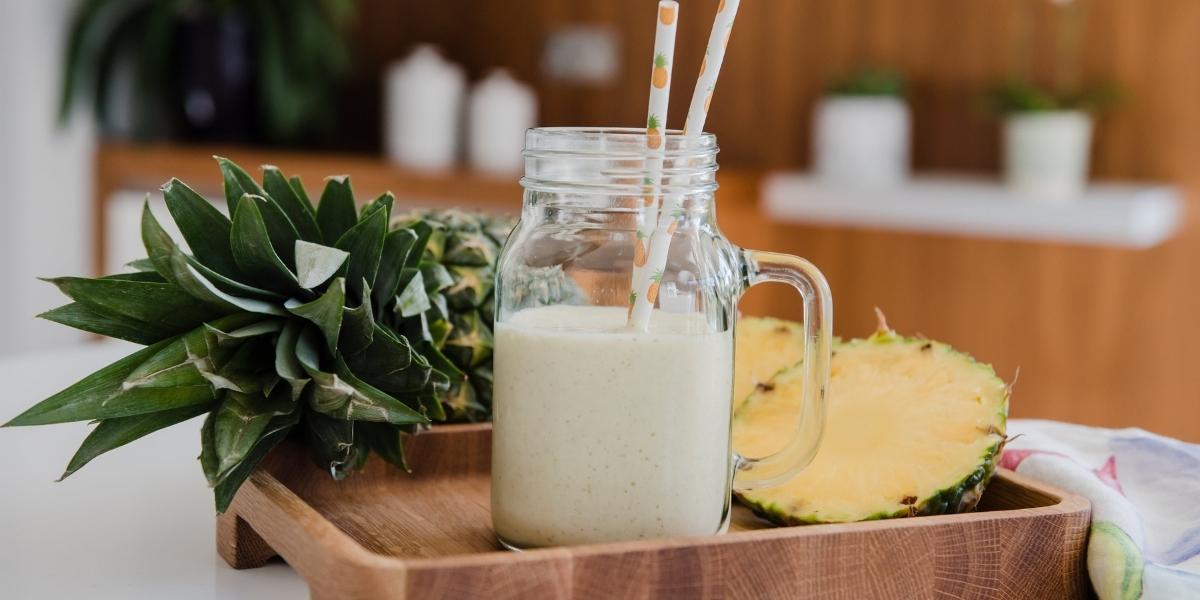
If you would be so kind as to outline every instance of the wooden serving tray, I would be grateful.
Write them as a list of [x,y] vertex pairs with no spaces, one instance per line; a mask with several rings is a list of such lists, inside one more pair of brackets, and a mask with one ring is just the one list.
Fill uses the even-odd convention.
[[229,510],[218,521],[218,552],[233,568],[254,568],[279,555],[305,578],[315,599],[516,598],[933,598],[1074,598],[1089,593],[1084,555],[1091,511],[1088,501],[1001,469],[993,480],[976,513],[847,524],[776,528],[737,505],[729,533],[720,536],[635,541],[512,552],[500,550],[491,531],[489,505],[490,429],[488,425],[441,426],[410,439],[408,448],[413,474],[406,474],[373,457],[363,471],[337,483],[314,466],[300,446],[280,446],[244,484]]

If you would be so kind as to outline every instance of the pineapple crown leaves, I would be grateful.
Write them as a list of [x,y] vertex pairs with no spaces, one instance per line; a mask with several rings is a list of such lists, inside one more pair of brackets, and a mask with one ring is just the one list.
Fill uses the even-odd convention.
[[290,435],[304,440],[318,465],[339,479],[362,464],[371,451],[403,468],[402,435],[433,421],[487,413],[475,399],[467,370],[490,373],[491,317],[484,322],[482,306],[491,300],[492,271],[504,223],[453,211],[393,217],[394,199],[388,192],[357,210],[348,177],[330,177],[315,207],[297,178],[288,179],[276,166],[263,167],[261,184],[233,162],[217,156],[229,217],[179,180],[170,180],[162,189],[168,210],[191,252],[184,252],[145,205],[140,228],[148,258],[133,262],[137,272],[94,278],[47,278],[73,301],[39,316],[80,330],[143,344],[147,347],[103,368],[13,418],[6,427],[95,420],[96,424],[66,468],[64,478],[100,455],[152,432],[205,414],[199,463],[214,490],[217,512],[224,512],[240,484],[275,445]]
[[655,115],[649,115],[647,122],[647,129],[658,129],[660,126],[659,116]]
[[656,53],[654,60],[654,66],[658,68],[664,68],[668,66],[668,61],[666,56],[662,53]]

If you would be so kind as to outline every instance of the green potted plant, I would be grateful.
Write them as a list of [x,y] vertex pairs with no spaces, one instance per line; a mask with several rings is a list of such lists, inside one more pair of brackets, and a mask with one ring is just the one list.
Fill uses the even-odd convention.
[[813,141],[814,169],[819,177],[834,184],[876,187],[895,185],[907,179],[909,171],[911,117],[904,95],[904,80],[898,72],[879,69],[863,69],[829,86],[826,94],[815,107]]
[[[1079,197],[1086,186],[1095,113],[1109,106],[1116,98],[1115,88],[1109,83],[1084,84],[1079,73],[1086,0],[1025,0],[1024,26],[1017,44],[1019,66],[1016,74],[993,91],[993,107],[1003,116],[1003,168],[1005,181],[1017,192],[1034,200],[1064,201]],[[1049,1],[1053,7],[1057,26],[1053,77],[1048,86],[1038,83],[1033,76],[1033,50],[1037,9]]]
[[214,141],[292,143],[310,140],[332,126],[336,85],[349,67],[349,55],[342,32],[354,10],[354,0],[83,0],[77,4],[67,40],[61,98],[61,119],[68,118],[77,100],[90,99],[94,116],[107,134],[143,139],[182,138]]

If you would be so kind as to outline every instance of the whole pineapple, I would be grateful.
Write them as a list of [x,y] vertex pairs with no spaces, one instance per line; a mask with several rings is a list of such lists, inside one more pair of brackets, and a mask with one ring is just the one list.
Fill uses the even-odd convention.
[[219,158],[229,217],[177,179],[162,187],[167,206],[191,252],[177,245],[146,206],[142,218],[142,235],[148,258],[133,263],[139,272],[90,279],[67,277],[49,280],[74,301],[44,314],[44,318],[89,332],[143,344],[145,348],[102,369],[18,415],[6,427],[93,420],[97,424],[68,465],[64,478],[101,454],[153,432],[204,414],[200,463],[214,492],[217,512],[225,511],[241,484],[271,449],[287,436],[303,440],[316,463],[338,479],[361,466],[371,451],[403,469],[403,436],[437,420],[486,418],[491,346],[490,273],[505,222],[451,211],[392,219],[394,198],[387,192],[358,210],[348,177],[329,178],[318,203],[311,203],[300,180],[264,166],[261,184],[233,162]]
[[424,314],[434,344],[463,377],[438,396],[448,412],[447,418],[456,421],[480,421],[489,419],[491,401],[495,263],[502,244],[515,223],[511,218],[472,213],[454,209],[416,211],[393,218],[393,226],[403,228],[420,222],[432,228],[423,257],[429,277],[424,281],[430,305]]

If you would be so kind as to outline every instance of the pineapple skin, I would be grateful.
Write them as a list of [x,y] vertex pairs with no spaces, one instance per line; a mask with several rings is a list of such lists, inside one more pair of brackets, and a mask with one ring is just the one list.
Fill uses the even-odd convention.
[[[896,511],[881,511],[857,520],[864,521],[961,513],[974,510],[982,496],[983,492],[993,476],[1006,441],[1005,433],[1011,390],[1010,386],[1005,386],[1005,393],[998,414],[1000,430],[988,432],[1000,435],[1000,439],[985,450],[978,460],[979,466],[968,475],[957,482],[913,503],[908,508]],[[881,329],[868,338],[845,341],[835,340],[834,350],[863,344],[886,345],[908,345],[920,347],[932,343],[942,350],[969,362],[972,366],[985,372],[991,377],[999,380],[990,364],[979,361],[970,355],[947,345],[920,338],[902,336],[893,331]],[[795,514],[772,502],[755,501],[752,494],[736,492],[737,499],[756,515],[778,525],[788,526],[841,523],[846,521],[824,519],[813,516]]]

